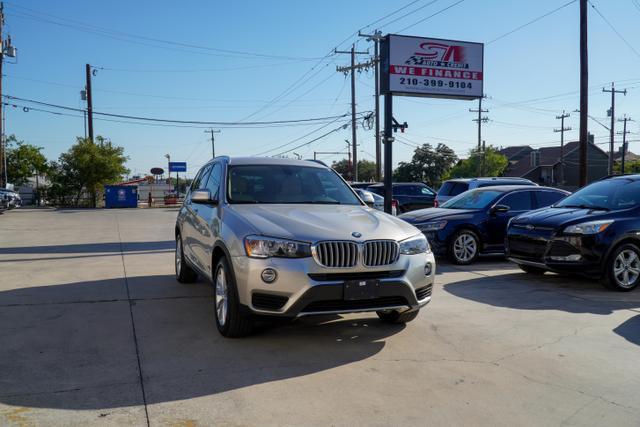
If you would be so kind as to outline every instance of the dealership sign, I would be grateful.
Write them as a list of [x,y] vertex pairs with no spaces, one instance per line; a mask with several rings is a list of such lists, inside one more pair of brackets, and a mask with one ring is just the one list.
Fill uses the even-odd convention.
[[476,99],[483,96],[483,43],[478,43],[394,35],[388,35],[382,40],[381,59],[381,89],[383,94],[460,99]]

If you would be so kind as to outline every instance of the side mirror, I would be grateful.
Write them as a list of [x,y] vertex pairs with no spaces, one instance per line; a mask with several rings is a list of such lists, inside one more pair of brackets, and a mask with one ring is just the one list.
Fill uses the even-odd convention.
[[375,204],[375,200],[373,194],[370,192],[366,191],[362,191],[361,193],[361,197],[364,202],[369,206],[373,206]]
[[510,209],[510,207],[505,205],[495,205],[491,208],[490,212],[493,214],[501,213],[505,213],[509,211]]
[[210,191],[206,189],[199,189],[192,192],[190,198],[192,203],[205,204],[217,204],[218,202],[217,200],[213,200],[211,196]]

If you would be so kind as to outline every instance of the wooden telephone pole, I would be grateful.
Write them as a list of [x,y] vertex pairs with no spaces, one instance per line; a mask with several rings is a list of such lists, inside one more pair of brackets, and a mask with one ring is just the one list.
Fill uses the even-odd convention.
[[372,60],[366,63],[358,64],[355,63],[355,55],[360,54],[368,54],[368,51],[361,52],[355,50],[355,44],[354,43],[349,51],[343,51],[333,50],[337,54],[350,54],[351,59],[350,66],[340,67],[336,67],[337,72],[350,73],[351,77],[351,115],[352,141],[353,171],[352,176],[354,182],[358,180],[357,165],[357,139],[356,132],[357,128],[356,123],[356,106],[355,83],[355,71],[368,68],[373,65]]

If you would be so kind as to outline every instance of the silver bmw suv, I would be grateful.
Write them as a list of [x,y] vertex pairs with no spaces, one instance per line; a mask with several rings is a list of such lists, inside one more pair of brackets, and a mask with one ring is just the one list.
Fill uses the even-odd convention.
[[193,181],[178,216],[175,229],[176,246],[175,265],[177,280],[183,283],[194,282],[199,275],[214,283],[215,291],[215,321],[221,334],[228,337],[242,336],[251,333],[253,316],[260,315],[288,317],[359,312],[376,312],[384,322],[402,323],[414,320],[420,308],[430,301],[435,272],[435,262],[426,238],[418,229],[401,220],[366,206],[343,179],[331,169],[319,163],[289,159],[217,157],[203,167]]

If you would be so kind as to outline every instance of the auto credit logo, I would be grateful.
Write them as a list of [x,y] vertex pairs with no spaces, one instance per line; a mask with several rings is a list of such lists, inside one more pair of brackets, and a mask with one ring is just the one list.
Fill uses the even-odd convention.
[[446,68],[469,69],[469,65],[466,61],[465,46],[434,42],[423,42],[418,45],[418,49],[414,53],[405,63],[411,65],[435,66]]

